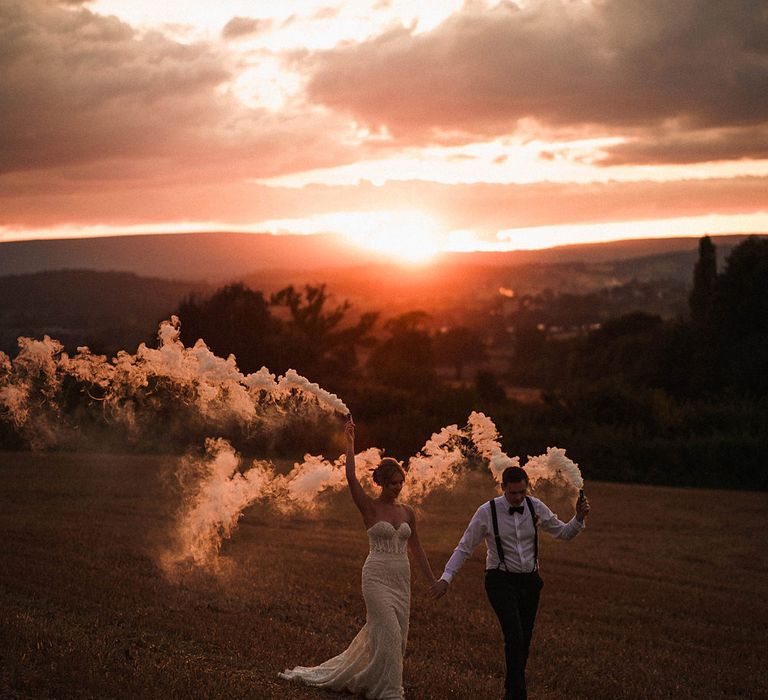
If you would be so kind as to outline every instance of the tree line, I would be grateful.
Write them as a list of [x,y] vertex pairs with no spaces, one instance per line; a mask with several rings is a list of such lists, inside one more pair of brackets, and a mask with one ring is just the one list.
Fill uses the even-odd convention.
[[525,416],[513,409],[503,414],[506,431],[544,435],[578,450],[595,477],[654,483],[768,489],[768,266],[768,238],[749,237],[732,250],[721,273],[717,271],[715,246],[710,237],[700,239],[698,260],[693,271],[688,315],[674,319],[638,312],[615,317],[576,338],[557,340],[526,324],[525,312],[521,313],[518,357],[511,370],[514,382],[533,382],[545,389],[542,403]]
[[[230,284],[211,293],[187,295],[177,306],[183,343],[190,347],[201,337],[219,357],[234,354],[242,372],[254,372],[265,366],[278,375],[291,368],[342,397],[357,418],[360,444],[381,446],[400,459],[415,454],[432,433],[446,425],[464,422],[473,409],[489,414],[500,429],[504,450],[513,455],[539,454],[552,444],[566,448],[588,479],[739,488],[768,488],[768,300],[768,238],[750,237],[733,249],[720,272],[713,240],[703,237],[694,269],[687,313],[666,318],[644,311],[606,315],[613,290],[585,295],[543,293],[514,299],[515,304],[475,311],[469,298],[464,313],[429,314],[417,309],[388,318],[335,298],[324,284],[287,287],[269,295],[241,284]],[[105,449],[182,449],[193,438],[207,435],[206,428],[163,399],[172,390],[160,383],[125,401],[158,405],[164,418],[147,423],[142,444],[126,444],[103,411],[99,393],[84,379],[69,379],[61,386],[62,397],[49,419],[89,429],[71,431],[74,448],[87,436]],[[238,450],[274,450],[274,456],[301,457],[305,451],[333,449],[334,425],[295,421],[278,436],[244,436]],[[10,423],[0,419],[0,445],[22,448],[25,440]],[[620,289],[622,311],[633,294],[645,300],[654,290],[633,283]],[[34,406],[45,406],[45,377],[40,376],[41,398]],[[240,440],[234,426],[224,437]]]
[[[364,442],[386,446],[399,457],[413,454],[433,431],[446,424],[463,421],[471,409],[486,410],[499,425],[510,454],[537,454],[552,443],[566,447],[591,478],[687,485],[766,489],[768,430],[768,294],[768,239],[752,236],[733,249],[721,273],[717,271],[715,246],[709,236],[700,240],[687,316],[668,320],[643,312],[623,314],[565,340],[551,335],[522,304],[513,315],[509,370],[497,374],[481,367],[487,348],[484,336],[465,325],[433,331],[425,313],[415,310],[381,322],[379,312],[357,313],[348,302],[337,303],[324,285],[286,288],[270,296],[238,284],[226,286],[208,298],[188,297],[179,305],[183,339],[188,345],[201,336],[218,355],[235,354],[242,371],[255,371],[263,365],[280,374],[291,367],[343,396],[361,423]],[[542,400],[523,403],[508,397],[505,386],[538,387]],[[466,365],[480,368],[471,382],[450,382],[437,368],[450,367],[452,377],[462,377]]]

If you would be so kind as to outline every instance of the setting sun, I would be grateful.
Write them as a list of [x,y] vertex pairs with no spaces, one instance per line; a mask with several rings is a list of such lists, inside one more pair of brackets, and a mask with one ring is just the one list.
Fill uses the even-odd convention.
[[438,227],[434,219],[421,211],[384,211],[349,215],[344,213],[343,218],[351,216],[355,222],[353,229],[348,231],[341,231],[351,242],[384,253],[401,262],[415,264],[429,262],[439,251]]
[[291,232],[304,234],[331,233],[341,235],[354,245],[377,251],[398,262],[410,264],[424,264],[441,251],[441,230],[434,218],[421,210],[378,210],[363,212],[337,212],[312,216],[300,219],[285,219],[260,222],[256,229],[277,234]]

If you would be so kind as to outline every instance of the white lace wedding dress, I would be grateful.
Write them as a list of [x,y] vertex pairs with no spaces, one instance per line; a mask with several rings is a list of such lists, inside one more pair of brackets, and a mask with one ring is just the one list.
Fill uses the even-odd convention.
[[410,603],[410,570],[406,544],[412,532],[405,521],[396,528],[386,521],[379,521],[368,529],[370,551],[362,570],[362,590],[367,610],[366,623],[345,651],[316,667],[297,667],[279,674],[282,678],[301,681],[312,686],[360,694],[371,700],[396,700],[404,697],[402,682],[403,660],[408,634]]

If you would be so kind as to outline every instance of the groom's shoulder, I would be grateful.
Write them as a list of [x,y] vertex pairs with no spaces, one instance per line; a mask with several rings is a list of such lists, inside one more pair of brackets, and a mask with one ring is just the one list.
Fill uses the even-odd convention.
[[[476,510],[476,515],[486,512],[490,512],[490,500],[486,500],[479,504]],[[493,500],[495,499],[490,499]]]
[[500,506],[500,498],[504,498],[503,497],[497,497],[486,500],[481,503],[476,510],[476,514],[485,513],[490,513],[491,507],[491,502],[494,501],[498,509]]

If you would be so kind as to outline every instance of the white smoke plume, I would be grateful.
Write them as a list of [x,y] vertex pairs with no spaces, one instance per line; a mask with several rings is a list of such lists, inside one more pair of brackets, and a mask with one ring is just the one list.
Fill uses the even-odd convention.
[[[206,442],[206,454],[200,459],[186,458],[182,460],[178,475],[183,494],[183,503],[176,522],[171,547],[160,556],[163,568],[172,578],[184,567],[204,567],[216,572],[222,541],[230,536],[247,507],[259,501],[282,514],[317,511],[322,505],[321,497],[324,493],[338,491],[346,485],[344,458],[331,462],[320,456],[305,455],[303,463],[295,463],[289,473],[281,475],[270,461],[254,459],[249,467],[226,440],[209,438]],[[369,488],[373,485],[369,474],[381,458],[381,452],[374,447],[356,455],[356,464],[363,474],[362,482]]]
[[307,394],[315,396],[321,404],[325,405],[348,416],[349,410],[343,402],[338,396],[323,389],[317,384],[311,382],[297,373],[295,370],[289,369],[283,377],[281,377],[277,385],[277,392],[289,392],[295,389]]
[[[59,412],[59,398],[62,382],[57,369],[63,348],[62,344],[46,335],[42,340],[19,338],[20,353],[12,362],[4,353],[0,353],[0,419],[4,419],[18,431],[23,432],[30,421],[35,419],[35,429],[28,434],[27,441],[33,449],[42,449],[55,439],[55,428]],[[41,405],[50,408],[41,413],[37,410]]]
[[[73,395],[85,401],[85,416],[95,421],[89,410],[111,431],[122,430],[129,440],[141,442],[151,430],[162,435],[170,431],[174,421],[185,429],[193,424],[206,435],[223,434],[234,425],[242,433],[275,429],[297,415],[350,413],[343,400],[290,369],[279,379],[266,368],[246,376],[238,370],[234,356],[219,358],[200,339],[189,349],[180,342],[178,317],[160,324],[157,349],[141,344],[134,355],[121,350],[112,361],[81,346],[72,358],[63,352],[62,344],[46,336],[43,340],[19,339],[20,353],[12,360],[0,352],[0,419],[16,429],[33,449],[57,446],[70,434],[82,434],[71,411],[65,410]],[[187,567],[217,570],[222,541],[232,535],[245,509],[259,501],[281,514],[316,511],[327,501],[322,496],[346,488],[343,456],[333,461],[310,454],[283,474],[270,461],[254,460],[248,465],[225,438],[206,438],[203,458],[185,457],[178,472],[182,503],[174,524],[173,541],[160,560],[170,577]],[[402,496],[405,501],[417,505],[437,490],[454,488],[466,471],[483,465],[499,483],[504,468],[520,465],[519,457],[509,457],[500,447],[498,430],[489,416],[473,411],[464,427],[450,424],[431,436],[419,453],[408,459],[407,477]],[[544,455],[528,458],[526,468],[533,489],[539,484],[568,495],[584,485],[578,467],[560,448],[550,447]],[[373,492],[371,472],[383,456],[380,450],[372,447],[356,456],[357,470],[364,487]]]
[[210,435],[236,428],[246,435],[270,428],[289,400],[293,414],[300,407],[304,413],[350,413],[340,399],[291,370],[277,380],[266,367],[247,376],[240,372],[232,355],[225,359],[217,356],[199,339],[192,348],[186,348],[179,339],[180,323],[176,316],[160,324],[157,348],[151,348],[142,343],[134,355],[121,350],[112,361],[81,346],[73,357],[64,352],[61,343],[46,336],[41,340],[19,338],[19,354],[11,361],[4,354],[0,359],[0,419],[12,425],[30,446],[36,449],[59,446],[78,433],[74,429],[67,432],[67,420],[62,420],[61,409],[66,392],[85,394],[90,411],[97,404],[104,422],[125,432],[128,440],[139,443],[161,427],[169,434],[175,422],[180,430],[196,428]]
[[[331,462],[319,456],[306,455],[302,463],[296,463],[288,474],[280,474],[270,462],[255,460],[248,468],[225,440],[208,440],[206,456],[201,460],[185,460],[184,467],[202,475],[189,493],[177,523],[174,549],[165,555],[163,563],[169,574],[183,565],[203,566],[215,570],[222,541],[231,535],[245,508],[259,501],[284,514],[297,511],[317,513],[324,503],[322,495],[346,488],[344,457]],[[463,428],[451,424],[432,435],[419,452],[408,461],[406,481],[401,495],[404,501],[417,505],[437,490],[453,488],[477,459],[485,464],[497,482],[501,481],[502,471],[509,466],[519,466],[519,457],[510,457],[502,451],[496,426],[490,418],[474,411]],[[565,456],[565,450],[550,447],[546,454],[529,458],[526,467],[532,490],[539,485],[569,494],[584,485],[576,464]],[[379,449],[371,448],[355,456],[356,472],[369,492],[374,488],[370,473],[383,456]]]
[[577,464],[567,457],[564,449],[548,446],[546,454],[533,457],[529,456],[525,466],[526,471],[533,486],[541,479],[560,484],[573,490],[583,489],[584,484],[583,479]]
[[483,458],[488,461],[488,467],[496,480],[500,483],[503,471],[508,467],[519,466],[519,457],[511,458],[503,452],[498,441],[499,436],[497,428],[491,419],[479,412],[474,412],[469,416],[467,428],[470,438]]

